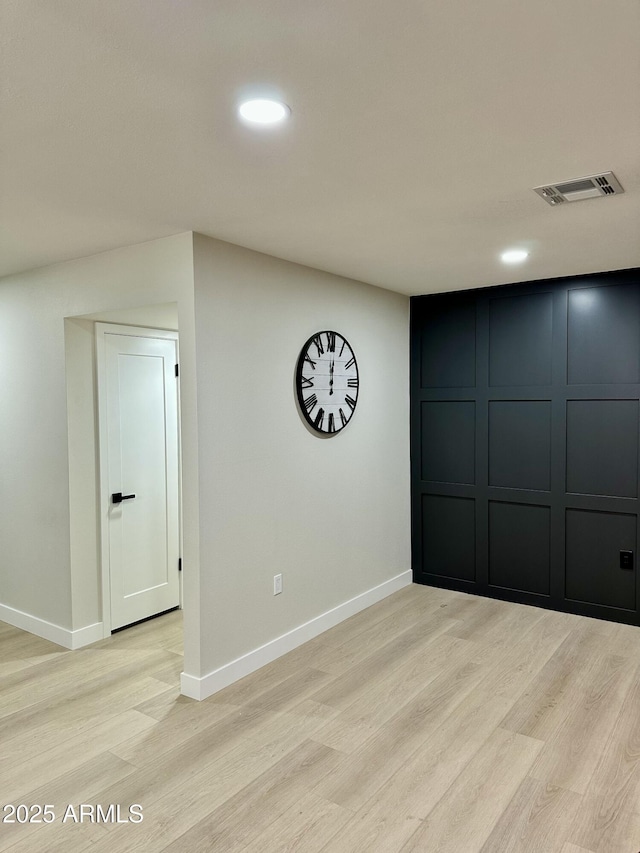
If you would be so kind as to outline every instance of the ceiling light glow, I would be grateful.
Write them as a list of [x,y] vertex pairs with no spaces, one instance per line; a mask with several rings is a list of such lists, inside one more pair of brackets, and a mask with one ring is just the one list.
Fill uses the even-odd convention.
[[244,120],[253,124],[260,124],[262,125],[278,123],[290,115],[290,108],[285,104],[278,101],[266,99],[254,99],[243,102],[239,108],[239,114]]
[[523,249],[514,249],[505,251],[501,255],[501,259],[503,263],[510,264],[515,264],[523,262],[529,256],[529,252]]

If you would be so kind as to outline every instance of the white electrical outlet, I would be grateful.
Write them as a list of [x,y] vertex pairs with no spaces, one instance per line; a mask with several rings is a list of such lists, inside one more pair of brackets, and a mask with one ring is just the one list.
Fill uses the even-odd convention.
[[276,574],[273,579],[273,594],[276,595],[281,594],[283,590],[283,583],[282,574]]

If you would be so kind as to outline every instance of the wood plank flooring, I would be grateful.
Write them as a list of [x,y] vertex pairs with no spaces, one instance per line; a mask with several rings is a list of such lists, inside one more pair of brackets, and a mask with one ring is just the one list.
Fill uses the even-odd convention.
[[[135,627],[73,653],[0,622],[0,804],[52,805],[56,820],[49,824],[0,823],[0,850],[15,853],[198,853],[409,853],[638,853],[640,849],[640,629],[422,586],[410,586],[200,704],[178,695],[183,624],[177,612]],[[135,802],[144,808],[141,823],[62,820],[67,806],[120,804],[121,821]]]

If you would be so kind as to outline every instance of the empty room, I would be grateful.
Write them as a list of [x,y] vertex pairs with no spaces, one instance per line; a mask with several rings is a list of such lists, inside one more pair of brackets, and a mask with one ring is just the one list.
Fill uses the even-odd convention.
[[0,0],[0,772],[0,850],[12,853],[401,853],[637,853],[640,848],[640,287],[640,7],[635,0],[321,2],[200,0]]

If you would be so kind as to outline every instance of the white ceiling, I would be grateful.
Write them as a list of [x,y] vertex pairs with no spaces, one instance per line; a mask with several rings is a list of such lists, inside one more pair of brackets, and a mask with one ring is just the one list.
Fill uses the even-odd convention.
[[[0,0],[0,275],[189,230],[409,294],[640,266],[640,2],[634,0],[63,0]],[[612,169],[626,190],[624,195],[550,208],[530,188]],[[234,108],[241,94],[278,92],[293,110],[287,126],[256,132],[237,122]],[[530,248],[530,262],[514,269],[501,265],[498,252],[515,245]]]

